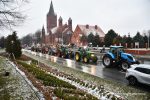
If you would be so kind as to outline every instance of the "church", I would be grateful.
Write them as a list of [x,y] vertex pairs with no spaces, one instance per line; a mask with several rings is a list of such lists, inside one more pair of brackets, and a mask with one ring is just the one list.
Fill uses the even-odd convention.
[[72,32],[73,34],[72,27],[72,19],[70,18],[68,18],[68,22],[64,24],[63,23],[63,17],[62,19],[61,15],[57,21],[57,15],[54,11],[54,9],[52,1],[51,0],[49,11],[47,14],[46,18],[47,26],[47,33],[49,34],[44,34],[46,33],[45,30],[44,26],[43,25],[42,32],[42,44],[51,45],[62,44],[67,45],[71,42]]

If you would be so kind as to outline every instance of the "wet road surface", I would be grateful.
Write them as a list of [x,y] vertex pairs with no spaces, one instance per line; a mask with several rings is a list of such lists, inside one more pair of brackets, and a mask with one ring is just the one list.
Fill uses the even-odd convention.
[[[108,79],[106,80],[111,80],[117,82],[127,85],[128,85],[128,81],[125,78],[125,72],[121,71],[120,69],[116,67],[110,68],[105,68],[100,60],[99,62],[98,60],[98,63],[94,65],[95,64],[85,64],[81,62],[76,62],[73,60],[68,59],[58,58],[57,63],[61,64],[65,64],[65,66],[69,67],[82,71],[86,73],[93,74],[91,75],[97,76],[101,78]],[[142,84],[138,84],[138,86],[133,86],[133,88],[135,88],[145,91],[150,92],[150,86],[149,86]],[[147,61],[143,59],[143,61],[140,60],[141,63],[148,64],[150,65],[150,61]],[[67,63],[64,63],[65,62]]]

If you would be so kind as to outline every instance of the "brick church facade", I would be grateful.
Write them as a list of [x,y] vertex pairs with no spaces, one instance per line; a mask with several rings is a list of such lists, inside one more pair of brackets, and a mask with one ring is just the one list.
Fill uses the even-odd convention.
[[105,34],[99,26],[97,25],[94,26],[90,25],[86,24],[88,25],[77,25],[72,36],[71,41],[73,43],[77,45],[78,46],[86,46],[88,43],[88,41],[83,41],[85,42],[81,41],[81,37],[83,36],[87,36],[92,33],[95,37],[96,34],[100,36],[99,37],[103,43]]
[[[44,26],[43,25],[42,32],[42,44],[50,45],[63,44],[67,45],[68,44],[71,42],[71,37],[73,32],[72,29],[72,20],[73,19],[69,18],[67,24],[63,24],[63,17],[62,19],[61,15],[57,21],[57,14],[55,14],[52,1],[51,2],[49,12],[47,14],[47,20],[46,18],[47,24],[47,33],[49,34],[44,34],[46,33],[45,30]],[[58,24],[57,26],[57,22],[58,20]]]

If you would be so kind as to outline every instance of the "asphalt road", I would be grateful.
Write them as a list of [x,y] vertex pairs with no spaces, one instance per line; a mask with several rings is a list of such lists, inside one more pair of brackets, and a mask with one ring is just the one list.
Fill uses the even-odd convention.
[[[53,61],[59,64],[61,64],[65,66],[73,68],[84,72],[87,73],[97,76],[101,78],[108,79],[106,80],[111,80],[117,82],[127,85],[128,85],[128,81],[125,78],[125,72],[122,72],[119,68],[115,67],[111,68],[105,68],[102,63],[100,59],[97,64],[93,65],[95,64],[85,64],[81,62],[77,62],[73,60],[60,58],[58,57],[53,57],[55,56],[51,57],[56,60]],[[150,88],[149,86],[142,85],[134,87],[137,88],[141,90],[148,91],[150,92]],[[142,60],[144,61],[140,61],[143,63],[150,64],[150,61]],[[43,60],[47,59],[44,57],[42,57],[36,56],[36,58],[39,58]],[[25,53],[27,55],[33,58],[33,57],[35,58],[33,55]]]

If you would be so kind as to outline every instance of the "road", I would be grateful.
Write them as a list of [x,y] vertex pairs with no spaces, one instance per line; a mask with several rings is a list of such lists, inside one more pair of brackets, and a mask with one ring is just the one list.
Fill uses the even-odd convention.
[[[61,58],[52,56],[53,61],[59,64],[69,67],[79,70],[83,72],[91,74],[99,77],[102,78],[109,80],[110,80],[121,83],[127,85],[128,85],[128,81],[125,78],[125,72],[123,72],[116,68],[105,68],[102,63],[100,59],[96,65],[92,64],[82,64],[84,63],[73,61],[75,60],[65,59]],[[25,53],[24,54],[40,61],[40,60],[44,61],[42,60],[46,60],[45,55],[43,55],[43,57],[39,57],[42,56],[41,54],[38,54],[38,56],[34,56],[28,53],[23,52]],[[143,85],[139,87],[134,87],[145,91],[150,91],[150,87],[146,86],[143,86]],[[146,60],[140,62],[150,64],[150,62],[148,61],[144,61]]]

